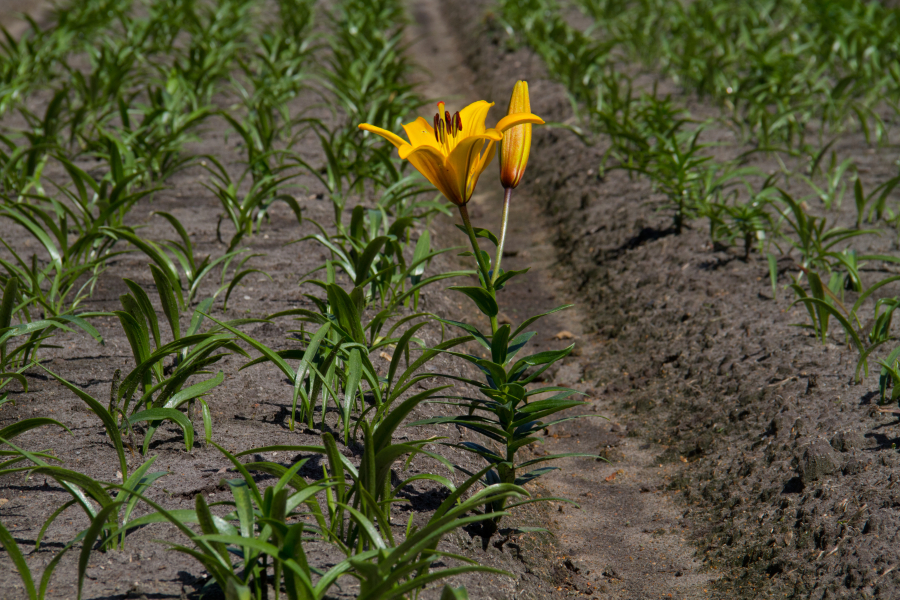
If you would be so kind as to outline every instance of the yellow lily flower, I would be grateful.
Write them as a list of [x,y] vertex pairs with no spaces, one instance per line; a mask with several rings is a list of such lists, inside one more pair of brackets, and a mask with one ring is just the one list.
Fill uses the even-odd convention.
[[408,161],[421,173],[449,200],[457,206],[464,206],[471,197],[480,175],[490,163],[496,152],[495,143],[502,140],[504,131],[517,125],[529,123],[543,124],[543,119],[531,113],[515,113],[503,117],[494,128],[485,128],[485,122],[488,111],[493,104],[482,100],[473,103],[453,115],[446,111],[443,102],[438,103],[438,112],[430,125],[422,116],[404,126],[409,142],[394,133],[366,123],[360,124],[358,128],[380,135],[398,148],[400,158]]
[[[504,134],[500,149],[500,174],[502,186],[507,189],[516,188],[523,176],[527,165],[531,146],[532,124],[522,124],[514,127]],[[530,103],[527,82],[521,80],[516,82],[509,102],[508,113],[530,113]]]

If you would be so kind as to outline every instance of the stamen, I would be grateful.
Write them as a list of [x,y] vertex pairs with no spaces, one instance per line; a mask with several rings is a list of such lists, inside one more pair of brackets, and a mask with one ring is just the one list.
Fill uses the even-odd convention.
[[458,111],[452,115],[445,108],[444,102],[438,102],[439,112],[434,115],[433,121],[434,133],[436,140],[439,144],[448,144],[450,137],[456,138],[462,129],[462,122],[460,114]]

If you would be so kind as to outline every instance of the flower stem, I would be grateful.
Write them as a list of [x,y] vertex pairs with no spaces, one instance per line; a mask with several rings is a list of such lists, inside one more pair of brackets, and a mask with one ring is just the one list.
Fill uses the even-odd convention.
[[[483,281],[485,289],[492,297],[496,298],[490,274],[490,266],[486,264],[480,250],[475,233],[470,221],[466,205],[459,205],[459,211],[470,240]],[[496,316],[490,317],[492,333],[496,333],[498,325]]]
[[488,291],[492,291],[492,286],[490,285],[489,268],[485,263],[478,244],[476,235],[470,221],[466,205],[459,205],[459,211],[468,235],[480,271],[485,282],[488,282]]
[[499,242],[493,268],[493,275],[491,280],[492,286],[496,281],[500,274],[500,268],[507,230],[509,206],[513,188],[505,188],[504,196],[504,200],[502,212],[502,221]]

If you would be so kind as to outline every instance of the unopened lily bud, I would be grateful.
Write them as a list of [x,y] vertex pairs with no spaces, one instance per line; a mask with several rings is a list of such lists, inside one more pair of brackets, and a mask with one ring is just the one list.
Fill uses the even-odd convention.
[[[503,133],[500,151],[500,176],[502,184],[505,188],[515,188],[522,179],[527,165],[531,144],[532,126],[529,122],[511,127]],[[508,114],[531,113],[527,81],[516,81],[509,103]]]

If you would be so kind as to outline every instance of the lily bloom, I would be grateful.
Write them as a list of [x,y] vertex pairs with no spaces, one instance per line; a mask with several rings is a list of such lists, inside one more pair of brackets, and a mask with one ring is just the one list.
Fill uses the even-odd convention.
[[529,123],[543,124],[542,118],[528,112],[509,114],[501,119],[494,128],[485,128],[485,122],[488,111],[493,104],[482,100],[473,103],[452,115],[446,110],[443,102],[438,103],[438,112],[430,125],[422,116],[404,126],[409,142],[392,132],[366,123],[360,124],[358,128],[380,135],[398,148],[400,158],[408,161],[421,173],[449,200],[457,206],[464,206],[471,197],[479,177],[491,161],[496,151],[495,143],[503,140],[503,132],[517,125]]
[[[500,174],[502,186],[507,189],[516,188],[524,174],[530,152],[532,132],[532,127],[530,123],[515,125],[504,134],[500,149]],[[521,80],[516,82],[509,101],[508,114],[530,113],[530,102],[527,82]]]

